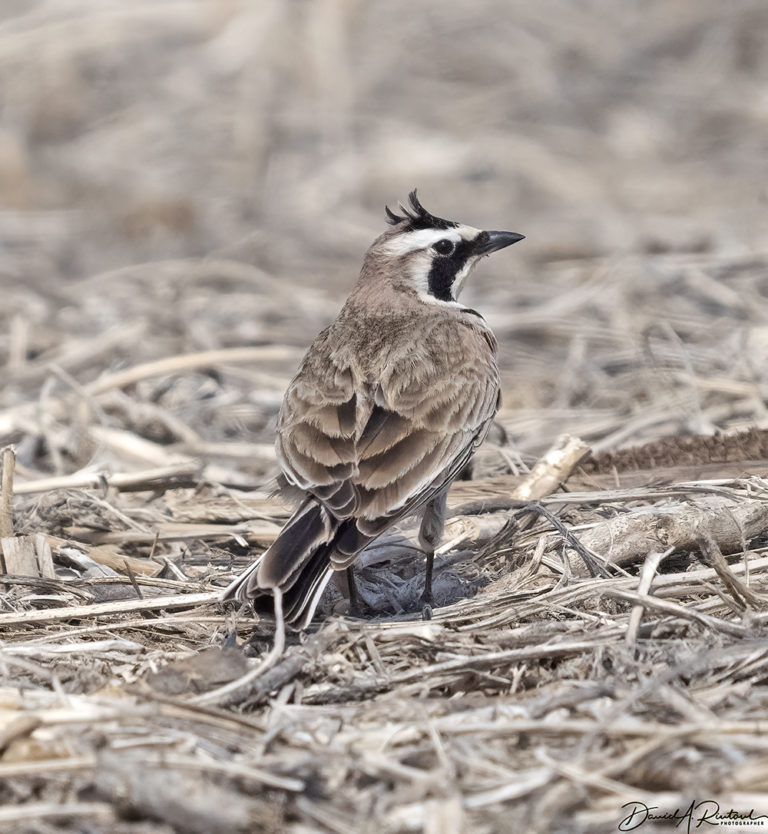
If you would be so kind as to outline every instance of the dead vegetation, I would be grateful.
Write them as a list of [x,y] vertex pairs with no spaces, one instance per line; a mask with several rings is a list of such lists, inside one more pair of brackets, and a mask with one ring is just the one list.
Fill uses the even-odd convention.
[[[505,2],[349,4],[191,0],[133,3],[7,3],[0,14],[0,379],[0,447],[4,447],[0,515],[0,829],[21,832],[384,832],[613,832],[633,801],[672,811],[709,798],[737,811],[768,815],[766,724],[768,701],[768,419],[768,241],[765,224],[766,6],[757,0],[727,11],[715,0],[617,4],[552,0],[510,10]],[[283,656],[255,679],[251,671],[273,646],[272,621],[220,607],[217,593],[282,527],[288,508],[270,496],[275,469],[271,435],[283,390],[308,340],[333,316],[381,219],[383,205],[417,185],[427,206],[483,226],[509,225],[529,237],[512,258],[484,263],[468,293],[500,337],[505,406],[468,479],[455,485],[436,571],[434,619],[419,619],[423,569],[410,522],[363,554],[360,587],[380,616],[363,621],[344,618],[342,597],[332,589],[311,632],[288,636]],[[544,457],[565,432],[591,447],[587,458]]]

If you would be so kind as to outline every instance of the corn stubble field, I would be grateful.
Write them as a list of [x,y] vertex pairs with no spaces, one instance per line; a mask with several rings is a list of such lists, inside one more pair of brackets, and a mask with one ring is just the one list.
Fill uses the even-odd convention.
[[[0,588],[0,828],[18,832],[463,832],[599,832],[616,830],[628,802],[685,810],[692,801],[717,800],[722,810],[768,814],[768,539],[768,236],[765,219],[768,200],[768,8],[761,0],[632,2],[386,2],[31,2],[0,5],[0,445],[16,449],[5,453],[0,523],[6,574]],[[484,228],[512,228],[528,240],[480,265],[465,296],[492,324],[500,343],[505,405],[467,480],[456,483],[436,571],[434,620],[420,620],[423,562],[410,520],[362,555],[361,590],[380,617],[345,619],[342,596],[331,591],[309,633],[289,636],[283,656],[263,676],[239,681],[272,646],[273,623],[217,604],[216,592],[274,539],[289,509],[270,495],[276,470],[271,439],[282,393],[313,334],[332,319],[354,281],[363,251],[383,227],[383,204],[403,198],[415,184],[428,210]],[[585,458],[542,464],[552,481],[531,483],[530,468],[566,433],[591,449]]]

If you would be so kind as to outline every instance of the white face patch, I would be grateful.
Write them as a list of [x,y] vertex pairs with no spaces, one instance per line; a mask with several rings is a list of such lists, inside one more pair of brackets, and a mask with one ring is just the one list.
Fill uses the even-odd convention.
[[460,293],[463,288],[463,285],[466,279],[479,261],[479,257],[470,257],[464,266],[456,275],[453,285],[452,290],[454,298],[458,299]]
[[421,271],[418,276],[414,275],[414,282],[419,298],[426,303],[456,308],[459,309],[465,309],[464,305],[457,301],[465,280],[472,271],[480,259],[476,257],[472,257],[456,275],[452,288],[453,300],[448,301],[438,298],[429,291],[429,283],[428,278],[430,266],[427,266],[426,271]]
[[402,233],[381,246],[381,252],[396,257],[421,250],[427,250],[439,240],[449,240],[456,244],[462,239],[462,227],[445,229],[423,229]]
[[381,251],[388,256],[401,257],[409,254],[405,266],[420,299],[427,303],[457,307],[461,307],[456,300],[464,282],[478,261],[478,257],[470,257],[456,274],[450,290],[452,299],[437,298],[430,289],[430,274],[436,258],[446,257],[433,248],[437,242],[447,240],[457,246],[463,241],[476,239],[481,232],[475,228],[464,225],[447,229],[423,229],[403,233],[382,245]]
[[382,244],[379,251],[386,256],[393,257],[409,256],[405,262],[404,266],[420,299],[427,303],[462,308],[456,300],[466,279],[480,258],[471,256],[456,274],[450,288],[451,300],[444,297],[437,298],[430,286],[430,274],[436,258],[446,257],[432,247],[440,241],[448,240],[456,246],[463,241],[474,240],[481,234],[480,230],[469,226],[463,225],[446,229],[421,229],[403,233]]
[[409,263],[414,286],[420,299],[426,303],[459,308],[464,308],[457,300],[465,280],[474,268],[478,261],[479,257],[470,257],[463,267],[457,273],[451,288],[452,300],[445,300],[437,297],[430,292],[429,281],[432,259],[427,253],[420,253]]

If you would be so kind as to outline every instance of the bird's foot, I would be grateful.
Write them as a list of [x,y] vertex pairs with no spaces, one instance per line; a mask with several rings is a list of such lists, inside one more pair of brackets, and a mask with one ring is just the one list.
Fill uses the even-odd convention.
[[422,620],[431,620],[432,618],[434,603],[433,595],[430,588],[425,588],[420,598],[422,605]]
[[344,615],[351,618],[358,619],[369,619],[377,616],[377,609],[364,601],[360,595],[357,595],[355,599],[348,602]]

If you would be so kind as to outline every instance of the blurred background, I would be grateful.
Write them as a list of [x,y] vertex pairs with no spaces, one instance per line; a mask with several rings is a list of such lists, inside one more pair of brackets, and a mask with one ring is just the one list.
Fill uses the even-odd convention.
[[[331,320],[356,277],[364,250],[384,226],[383,204],[396,205],[415,186],[429,211],[479,226],[524,232],[527,241],[483,263],[467,291],[467,302],[484,312],[500,337],[505,393],[501,422],[515,451],[535,455],[566,429],[605,449],[663,434],[711,431],[765,421],[768,351],[765,298],[768,291],[768,5],[762,0],[597,0],[362,2],[358,0],[3,0],[0,4],[0,368],[0,407],[10,409],[2,439],[20,443],[20,465],[43,471],[70,471],[94,462],[125,466],[129,453],[90,431],[93,423],[129,432],[152,443],[205,455],[204,442],[269,444],[282,390],[315,332]],[[79,397],[77,386],[137,363],[208,349],[281,344],[290,350],[266,364],[233,363],[142,380],[128,391],[111,391],[83,416],[69,410],[43,422],[18,409],[51,397]],[[239,459],[235,468],[258,473],[270,470],[269,452]],[[513,465],[505,452],[491,466]]]

